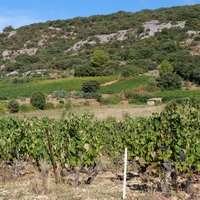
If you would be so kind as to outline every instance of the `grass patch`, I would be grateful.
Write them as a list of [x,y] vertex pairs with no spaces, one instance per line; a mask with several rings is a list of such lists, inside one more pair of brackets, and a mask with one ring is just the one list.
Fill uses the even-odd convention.
[[123,92],[127,90],[130,90],[141,87],[142,86],[147,85],[148,83],[149,76],[138,76],[130,79],[126,79],[122,81],[122,80],[115,83],[111,85],[103,86],[100,88],[100,92],[104,94],[113,94]]
[[30,97],[34,92],[43,91],[43,93],[48,94],[53,93],[51,92],[63,90],[68,91],[78,90],[81,91],[83,83],[90,80],[96,80],[101,84],[111,81],[115,80],[117,78],[111,77],[77,77],[73,78],[64,78],[53,80],[49,80],[19,84],[5,83],[6,84],[0,83],[0,91],[1,89],[0,99],[4,100],[14,98],[16,98],[20,96],[26,97]]
[[104,105],[98,106],[94,105],[86,106],[75,106],[73,105],[68,111],[62,103],[63,108],[57,109],[59,108],[44,110],[36,110],[29,112],[24,113],[20,112],[11,115],[17,116],[21,118],[24,118],[24,114],[25,114],[27,118],[36,117],[40,118],[47,117],[58,119],[65,118],[70,114],[68,113],[72,113],[76,116],[82,116],[86,113],[92,113],[95,119],[102,120],[110,116],[114,117],[118,120],[122,120],[124,117],[124,113],[129,113],[129,114],[132,118],[139,117],[149,117],[152,113],[156,112],[160,112],[164,108],[164,104],[157,106],[152,106],[144,105],[121,104],[113,105],[115,104],[109,105]]
[[55,109],[55,107],[53,103],[51,102],[47,102],[46,104],[46,108],[47,110],[50,109]]
[[114,96],[112,97],[104,98],[100,98],[100,103],[103,105],[109,105],[114,104],[112,105],[119,104],[122,99],[122,98],[118,96]]
[[19,106],[19,112],[24,113],[25,112],[29,112],[37,110],[38,109],[34,107],[31,105],[23,104]]
[[194,97],[199,103],[200,101],[200,90],[175,90],[171,91],[165,91],[159,92],[154,95],[157,97],[161,97],[163,102],[168,102],[172,100],[182,99],[185,98],[190,98]]
[[0,115],[2,115],[6,114],[5,110],[7,107],[8,103],[6,102],[0,102]]

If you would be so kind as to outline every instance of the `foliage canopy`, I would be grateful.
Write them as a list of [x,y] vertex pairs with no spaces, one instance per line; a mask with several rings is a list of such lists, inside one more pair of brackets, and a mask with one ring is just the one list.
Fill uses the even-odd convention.
[[30,100],[30,102],[32,106],[37,108],[43,110],[46,108],[46,99],[45,95],[41,92],[36,92],[32,94]]

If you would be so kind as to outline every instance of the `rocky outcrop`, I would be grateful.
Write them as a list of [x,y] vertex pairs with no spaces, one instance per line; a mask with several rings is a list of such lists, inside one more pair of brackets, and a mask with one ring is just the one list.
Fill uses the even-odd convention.
[[18,51],[5,50],[2,52],[2,56],[4,60],[6,59],[10,59],[13,55],[14,57],[19,55],[21,54],[25,54],[27,53],[29,55],[35,55],[36,51],[37,53],[37,48],[32,48],[28,49],[24,48],[26,49],[16,50]]

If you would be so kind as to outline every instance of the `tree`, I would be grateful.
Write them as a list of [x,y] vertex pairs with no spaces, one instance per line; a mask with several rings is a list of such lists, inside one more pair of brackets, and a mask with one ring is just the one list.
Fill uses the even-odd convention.
[[6,26],[3,30],[3,32],[9,32],[14,30],[14,28],[10,25],[8,26]]
[[125,65],[125,67],[124,65],[121,71],[121,75],[125,77],[133,76],[138,75],[141,71],[141,69],[137,67],[129,65]]
[[190,80],[200,85],[200,71],[197,67],[195,70],[194,68],[191,72],[190,76]]
[[9,106],[7,106],[9,110],[11,113],[15,113],[19,111],[19,104],[16,100],[12,99],[10,101],[9,99],[8,105]]
[[46,108],[46,99],[45,95],[41,92],[36,92],[34,93],[33,93],[30,99],[30,102],[32,106],[37,108],[43,110]]
[[164,60],[161,64],[160,66],[159,64],[158,71],[159,69],[159,74],[162,75],[169,72],[170,73],[172,73],[174,69],[174,67],[166,60]]
[[94,92],[94,93],[98,91],[99,89],[100,91],[100,86],[99,82],[95,80],[91,80],[91,81],[84,82],[82,85],[82,91],[86,93],[90,93]]
[[109,58],[106,53],[102,50],[96,50],[93,54],[93,56],[91,60],[90,61],[92,67],[99,68],[104,68],[106,63],[109,59]]
[[176,74],[170,72],[166,72],[168,73],[165,73],[161,75],[159,80],[158,81],[158,86],[162,88],[162,89],[171,90],[176,89],[180,89],[181,85],[181,80],[180,76],[179,76]]

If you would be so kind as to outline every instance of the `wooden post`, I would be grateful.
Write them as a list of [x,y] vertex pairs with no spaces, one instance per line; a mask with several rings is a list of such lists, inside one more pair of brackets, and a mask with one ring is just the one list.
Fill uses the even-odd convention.
[[46,135],[48,140],[48,144],[50,152],[50,154],[52,162],[54,173],[55,177],[55,181],[57,185],[58,181],[56,170],[56,167],[53,153],[51,144],[49,135],[49,131],[50,130],[46,129]]
[[126,197],[125,198],[126,194],[126,178],[127,164],[127,148],[125,148],[124,161],[124,174],[123,189],[123,194],[122,199],[125,199]]

